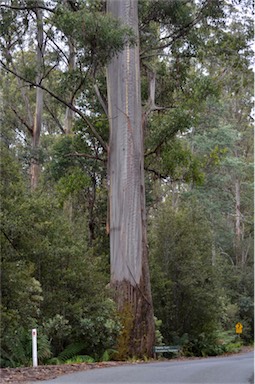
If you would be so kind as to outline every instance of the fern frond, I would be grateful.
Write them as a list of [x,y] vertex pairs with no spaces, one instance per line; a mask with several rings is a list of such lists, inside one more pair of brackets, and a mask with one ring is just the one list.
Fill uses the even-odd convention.
[[39,339],[38,340],[38,357],[39,361],[45,362],[44,361],[44,360],[49,358],[53,355],[52,354],[50,347],[50,343],[46,335],[41,335]]
[[72,358],[77,355],[83,350],[85,346],[84,343],[73,343],[69,345],[57,356],[57,359],[63,362],[67,360]]

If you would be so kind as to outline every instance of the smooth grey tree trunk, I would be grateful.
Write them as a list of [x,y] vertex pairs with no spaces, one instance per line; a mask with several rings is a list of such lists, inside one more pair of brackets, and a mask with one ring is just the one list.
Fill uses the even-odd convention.
[[[127,355],[134,355],[138,356],[151,355],[154,341],[154,322],[149,273],[146,225],[144,177],[144,161],[142,115],[140,83],[139,43],[134,47],[127,46],[124,50],[113,58],[107,69],[107,83],[110,132],[108,173],[109,181],[111,271],[111,285],[114,290],[118,308],[126,320],[126,339],[122,341],[125,345]],[[107,10],[124,23],[133,28],[138,38],[138,17],[137,0],[107,0]]]
[[244,254],[242,247],[242,239],[243,235],[242,226],[241,204],[240,187],[240,181],[238,177],[237,177],[235,181],[235,245],[236,261],[236,265],[241,266],[244,264],[244,258],[243,254]]
[[[39,158],[39,153],[40,137],[42,124],[43,102],[43,90],[37,86],[36,91],[36,106],[34,119],[33,134],[32,140],[33,156],[31,166],[31,186],[32,190],[36,189],[38,182],[39,175],[40,171]],[[35,8],[36,19],[37,25],[37,56],[36,56],[37,74],[36,80],[37,84],[41,83],[43,77],[42,73],[43,69],[43,52],[44,48],[43,33],[43,16],[42,9]],[[38,3],[40,6],[40,1]]]
[[[68,67],[69,72],[71,73],[75,70],[76,64],[75,56],[76,56],[74,44],[72,38],[69,38],[68,44],[69,48]],[[74,111],[68,107],[66,107],[66,110],[64,124],[64,130],[66,134],[70,134],[72,131],[74,116]],[[70,102],[74,101],[72,99],[73,96],[71,91],[70,98]]]

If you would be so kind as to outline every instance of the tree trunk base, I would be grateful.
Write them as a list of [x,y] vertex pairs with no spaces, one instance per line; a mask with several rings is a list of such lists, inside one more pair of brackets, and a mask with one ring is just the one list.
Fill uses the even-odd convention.
[[116,357],[119,361],[130,357],[145,357],[143,356],[151,357],[153,354],[153,349],[155,333],[155,328],[152,304],[150,297],[148,299],[143,292],[145,288],[141,285],[133,286],[130,282],[126,281],[116,282],[111,284],[114,294],[114,298],[118,308],[119,314],[123,328],[121,333],[117,341],[117,350],[118,352]]

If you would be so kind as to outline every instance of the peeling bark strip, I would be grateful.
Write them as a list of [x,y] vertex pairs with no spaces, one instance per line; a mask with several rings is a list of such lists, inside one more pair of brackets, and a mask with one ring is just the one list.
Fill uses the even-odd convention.
[[[131,331],[133,342],[130,337],[129,354],[138,355],[151,354],[154,340],[154,322],[148,265],[145,206],[143,146],[142,114],[140,84],[139,43],[134,47],[127,46],[119,55],[115,56],[108,67],[107,74],[108,102],[109,107],[110,135],[108,167],[110,188],[109,194],[110,206],[110,237],[111,259],[111,284],[116,292],[116,301],[121,312],[129,305],[133,312],[133,327]],[[107,0],[107,11],[111,13],[133,29],[138,37],[138,23],[137,0]]]

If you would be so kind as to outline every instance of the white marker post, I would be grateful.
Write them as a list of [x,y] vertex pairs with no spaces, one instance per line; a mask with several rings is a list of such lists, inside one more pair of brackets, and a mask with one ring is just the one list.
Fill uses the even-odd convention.
[[36,329],[32,329],[32,353],[33,367],[37,367],[38,366],[37,351],[37,331]]

